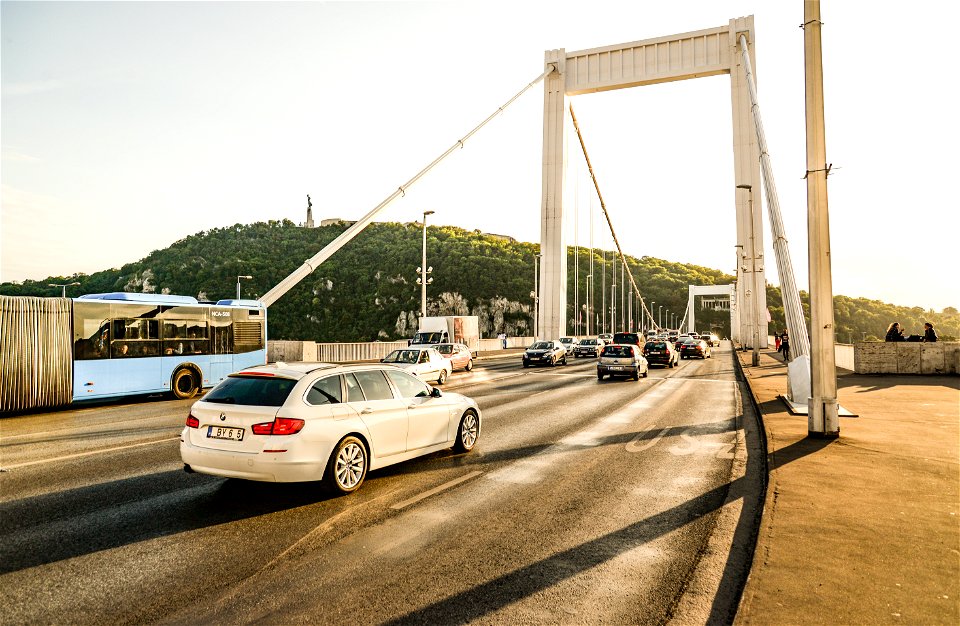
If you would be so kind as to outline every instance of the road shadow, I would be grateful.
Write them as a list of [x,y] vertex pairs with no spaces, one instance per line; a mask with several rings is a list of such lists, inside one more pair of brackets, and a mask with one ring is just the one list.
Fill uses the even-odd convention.
[[171,471],[140,476],[6,502],[0,505],[0,575],[152,539],[209,527],[312,504],[330,499],[317,483],[261,483]]
[[[466,623],[480,619],[523,599],[542,592],[554,586],[712,514],[731,500],[755,497],[755,489],[744,476],[717,487],[677,506],[493,579],[480,584],[384,623],[390,625],[456,623]],[[726,598],[721,602],[714,601],[708,624],[730,624],[747,572],[743,567],[744,559],[728,559],[720,584]],[[745,507],[735,533],[735,547],[752,544],[759,513],[755,508]],[[748,473],[758,471],[765,461],[762,457],[748,462]],[[806,455],[817,451],[812,447],[805,450]],[[791,462],[804,455],[790,456]],[[750,557],[744,560],[749,567]]]

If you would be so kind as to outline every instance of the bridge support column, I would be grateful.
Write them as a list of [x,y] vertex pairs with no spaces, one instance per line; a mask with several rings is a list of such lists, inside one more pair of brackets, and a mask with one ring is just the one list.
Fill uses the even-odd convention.
[[[760,152],[751,110],[752,106],[746,74],[739,66],[736,71],[730,72],[732,101],[735,184],[750,186],[751,194],[738,192],[734,185],[731,189],[736,207],[738,272],[737,277],[737,301],[739,313],[739,332],[731,331],[732,337],[738,337],[743,344],[751,346],[756,335],[754,327],[755,320],[759,320],[760,348],[767,348],[768,328],[766,318],[765,274],[762,259],[764,250],[762,208],[760,204],[761,177],[760,170]],[[731,36],[728,41],[731,59],[738,59],[737,42],[737,32],[744,32],[753,37],[752,20],[740,18],[730,21]],[[754,244],[759,258],[754,258],[752,252]],[[754,45],[750,52],[755,67]],[[755,289],[754,284],[760,285],[760,289]]]
[[567,260],[564,227],[564,185],[566,166],[566,132],[565,117],[567,106],[565,67],[566,55],[564,48],[545,52],[545,66],[553,65],[557,69],[544,79],[544,101],[543,162],[541,218],[541,250],[540,281],[541,291],[537,314],[539,334],[542,338],[556,339],[567,334],[566,323]]

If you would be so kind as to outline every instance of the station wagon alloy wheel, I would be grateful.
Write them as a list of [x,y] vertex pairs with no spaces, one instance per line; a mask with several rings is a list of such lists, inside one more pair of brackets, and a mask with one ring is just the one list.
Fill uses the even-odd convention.
[[339,444],[332,459],[330,478],[331,485],[335,491],[342,493],[349,493],[358,489],[365,476],[367,468],[366,450],[362,443],[356,437],[347,437]]
[[467,412],[462,418],[458,431],[458,435],[455,447],[456,452],[466,452],[471,450],[474,446],[478,438],[479,432],[479,423],[476,415],[471,412]]

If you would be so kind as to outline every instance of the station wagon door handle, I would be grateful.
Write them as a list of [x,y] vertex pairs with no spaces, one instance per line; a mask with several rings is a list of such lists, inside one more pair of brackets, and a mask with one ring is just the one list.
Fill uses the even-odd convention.
[[373,412],[373,410],[369,407],[365,407],[359,412],[362,414],[369,414]]

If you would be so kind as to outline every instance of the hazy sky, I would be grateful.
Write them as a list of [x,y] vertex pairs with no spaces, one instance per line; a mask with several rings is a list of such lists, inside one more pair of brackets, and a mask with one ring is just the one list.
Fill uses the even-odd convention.
[[[803,2],[720,1],[684,2],[213,2],[2,2],[2,243],[0,282],[115,268],[205,229],[270,220],[305,221],[306,193],[312,196],[315,218],[360,218],[542,72],[545,49],[578,50],[710,28],[740,16],[756,16],[757,90],[798,285],[807,288],[803,17]],[[958,249],[960,205],[955,194],[957,123],[953,35],[960,13],[957,3],[824,2],[822,8],[828,163],[833,163],[829,196],[835,293],[939,310],[960,304]],[[722,76],[572,98],[602,191],[625,252],[735,271],[735,222],[729,77]],[[377,218],[383,221],[413,221],[431,209],[430,224],[449,224],[539,241],[543,88],[537,85]],[[589,184],[572,135],[568,185],[579,200],[569,207],[570,244],[589,245]],[[594,202],[594,244],[611,246]],[[778,284],[767,230],[767,280]]]

